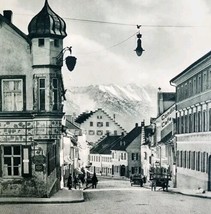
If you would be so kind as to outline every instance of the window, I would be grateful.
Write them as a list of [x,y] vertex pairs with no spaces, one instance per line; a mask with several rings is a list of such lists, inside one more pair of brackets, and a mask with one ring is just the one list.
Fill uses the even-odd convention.
[[94,130],[90,130],[88,131],[89,135],[94,135],[95,134]]
[[193,95],[197,94],[196,93],[196,77],[194,77],[193,80]]
[[21,176],[21,147],[19,146],[4,146],[3,153],[4,157],[3,160],[3,170],[4,176]]
[[1,93],[2,101],[2,111],[22,111],[23,109],[23,79],[2,79],[2,95]]
[[191,157],[192,155],[191,160],[191,169],[194,170],[195,170],[195,159],[196,161],[195,156],[195,151],[190,154],[192,154]]
[[123,160],[123,153],[121,153],[121,160]]
[[196,132],[196,112],[194,112],[193,119],[193,132]]
[[206,158],[206,152],[203,152],[202,154],[201,167],[201,171],[204,172],[205,172]]
[[103,122],[97,122],[97,127],[103,127]]
[[198,114],[198,132],[201,132],[201,111],[199,111]]
[[201,130],[205,132],[206,130],[206,111],[204,109],[203,113],[203,117],[202,120],[203,124],[202,129],[204,130]]
[[39,39],[38,42],[38,46],[40,47],[44,46],[45,40],[43,39]]
[[90,127],[94,126],[93,125],[93,122],[90,122]]
[[97,135],[103,135],[103,131],[101,130],[97,130]]
[[137,174],[139,169],[138,167],[131,167],[131,173],[133,174]]
[[138,160],[138,153],[132,153],[132,158],[131,156],[132,160]]
[[189,114],[189,133],[193,132],[192,131],[192,116],[193,115]]
[[114,135],[117,135],[117,130],[114,130]]
[[45,79],[39,79],[39,110],[45,110]]
[[197,92],[200,93],[201,91],[201,75],[199,73],[198,78]]
[[2,153],[3,157],[2,160],[3,160],[0,164],[2,164],[0,168],[2,169],[3,174],[1,174],[1,176],[10,177],[22,176],[25,177],[31,176],[31,172],[30,159],[31,155],[30,154],[30,148],[32,147],[28,146],[15,145],[13,146],[2,146],[2,152],[0,150],[0,154]]
[[124,153],[124,160],[126,160],[126,153]]
[[106,122],[106,127],[109,127],[109,122]]
[[54,39],[54,45],[55,47],[59,47],[59,40],[58,39]]
[[193,92],[192,84],[192,80],[189,80],[189,96],[192,96]]
[[58,79],[53,79],[53,110],[58,110],[59,105],[57,104],[59,104],[58,95]]
[[144,160],[147,160],[147,152],[144,152]]

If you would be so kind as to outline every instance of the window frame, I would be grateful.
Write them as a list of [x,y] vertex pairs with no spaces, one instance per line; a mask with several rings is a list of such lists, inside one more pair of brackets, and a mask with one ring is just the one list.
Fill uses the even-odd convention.
[[[45,111],[46,109],[46,78],[42,78],[42,77],[38,79],[38,103],[39,109],[38,107],[39,111]],[[41,96],[41,91],[44,91],[44,101],[42,101],[43,106],[44,104],[44,109],[41,109],[41,98],[42,94]],[[41,87],[41,82],[39,81],[44,80],[44,82],[45,86],[43,87]]]
[[45,39],[43,38],[39,38],[38,41],[38,47],[44,47],[45,45]]
[[3,85],[3,80],[22,80],[22,95],[23,103],[23,107],[21,111],[3,111],[6,112],[19,112],[26,111],[26,76],[24,75],[4,75],[0,76],[0,111],[4,110],[3,109],[3,93],[2,95],[3,91],[2,89]]
[[[3,177],[7,178],[11,178],[20,177],[22,176],[22,158],[21,149],[22,151],[21,145],[3,145],[2,150],[2,161],[3,173]],[[5,163],[5,158],[10,158],[11,162],[11,175],[6,174],[5,176],[5,171],[4,169],[6,164]],[[15,158],[19,158],[20,162],[19,166],[20,168],[19,173],[18,175],[14,175],[14,169],[17,168],[14,163],[15,162],[14,160]],[[11,154],[7,154],[3,153],[5,152],[5,147],[10,147],[11,149]],[[19,152],[20,150],[19,154],[15,154],[14,149],[14,147],[19,147]],[[7,171],[10,166],[7,165]]]

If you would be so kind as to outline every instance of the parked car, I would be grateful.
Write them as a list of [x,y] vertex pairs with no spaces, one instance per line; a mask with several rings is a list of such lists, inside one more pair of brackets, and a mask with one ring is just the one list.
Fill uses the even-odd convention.
[[140,174],[134,174],[136,175],[132,175],[130,178],[131,186],[136,185],[141,185],[139,186],[143,187],[143,176]]

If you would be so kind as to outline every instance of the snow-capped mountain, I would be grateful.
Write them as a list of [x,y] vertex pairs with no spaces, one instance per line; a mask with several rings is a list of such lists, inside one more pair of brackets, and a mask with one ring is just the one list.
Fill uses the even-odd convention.
[[65,103],[65,113],[75,115],[77,116],[83,112],[88,111],[93,111],[99,108],[101,108],[106,111],[109,115],[114,117],[115,119],[125,130],[130,131],[135,125],[135,123],[139,123],[144,120],[147,122],[149,121],[150,117],[154,117],[156,114],[156,110],[157,102],[156,104],[157,96],[157,89],[150,87],[140,87],[136,85],[132,84],[127,85],[123,87],[118,85],[110,84],[112,85],[92,85],[84,87],[72,87],[67,89],[66,96],[67,100]]

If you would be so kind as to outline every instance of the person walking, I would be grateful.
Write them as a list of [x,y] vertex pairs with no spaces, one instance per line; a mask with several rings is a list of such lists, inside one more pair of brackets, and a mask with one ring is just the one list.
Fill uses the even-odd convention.
[[98,180],[96,174],[97,173],[94,173],[92,179],[92,188],[96,188],[97,186]]
[[69,190],[73,189],[72,188],[72,175],[70,174],[68,178],[68,180],[67,185]]

